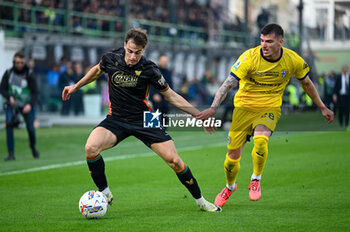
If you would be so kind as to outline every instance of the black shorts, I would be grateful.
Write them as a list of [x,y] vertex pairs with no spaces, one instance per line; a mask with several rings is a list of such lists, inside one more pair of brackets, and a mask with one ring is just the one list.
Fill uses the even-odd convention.
[[154,143],[158,143],[167,141],[172,139],[165,130],[164,128],[143,128],[143,124],[134,124],[121,121],[115,119],[109,115],[96,127],[101,127],[105,128],[115,134],[117,138],[117,142],[115,145],[122,141],[126,138],[130,136],[134,136],[140,140],[149,147]]

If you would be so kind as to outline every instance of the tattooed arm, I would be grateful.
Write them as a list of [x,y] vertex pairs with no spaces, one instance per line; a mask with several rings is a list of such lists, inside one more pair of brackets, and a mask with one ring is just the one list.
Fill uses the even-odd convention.
[[238,82],[238,81],[235,77],[230,74],[221,86],[217,92],[214,99],[212,104],[211,107],[203,111],[197,115],[197,119],[204,120],[215,115],[220,105],[225,98],[229,90],[235,86]]

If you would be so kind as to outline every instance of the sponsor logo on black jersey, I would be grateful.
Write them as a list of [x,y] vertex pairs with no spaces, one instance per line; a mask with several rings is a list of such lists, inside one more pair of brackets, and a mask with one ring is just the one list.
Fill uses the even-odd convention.
[[112,84],[118,87],[134,87],[136,86],[138,81],[138,77],[134,75],[124,73],[123,71],[116,71],[112,76],[111,80]]

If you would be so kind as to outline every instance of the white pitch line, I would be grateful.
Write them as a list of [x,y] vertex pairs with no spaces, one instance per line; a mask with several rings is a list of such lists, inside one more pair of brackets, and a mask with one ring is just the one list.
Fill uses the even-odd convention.
[[[77,161],[64,163],[48,165],[39,167],[32,168],[13,171],[5,172],[0,172],[0,176],[5,176],[19,174],[34,172],[59,168],[66,167],[76,166],[84,164],[86,164],[86,160],[80,160],[82,161]],[[153,152],[147,152],[149,153],[135,154],[126,154],[113,157],[107,157],[103,159],[106,161],[122,160],[129,159],[143,157],[148,157],[157,155]],[[226,143],[217,143],[212,145],[206,146],[199,146],[201,145],[187,147],[182,149],[178,149],[178,152],[182,152],[194,150],[203,148],[208,147],[216,147],[226,145]]]

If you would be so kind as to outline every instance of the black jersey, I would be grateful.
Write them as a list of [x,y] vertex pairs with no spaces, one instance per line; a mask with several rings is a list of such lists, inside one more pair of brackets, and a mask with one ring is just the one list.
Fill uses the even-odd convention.
[[143,56],[137,64],[131,67],[127,66],[125,62],[125,51],[123,47],[109,52],[108,52],[103,55],[99,65],[101,70],[108,74],[109,101],[110,99],[109,114],[114,118],[132,123],[142,123],[143,117],[143,111],[153,110],[152,109],[147,101],[150,84],[160,91],[165,91],[170,87],[160,72],[157,65]]

